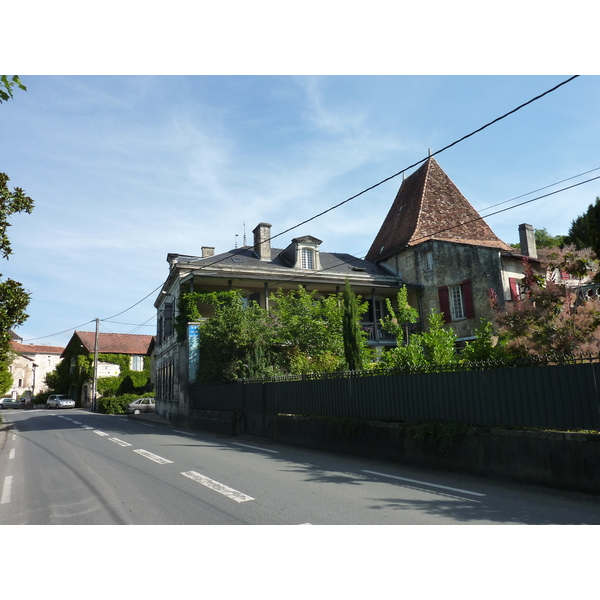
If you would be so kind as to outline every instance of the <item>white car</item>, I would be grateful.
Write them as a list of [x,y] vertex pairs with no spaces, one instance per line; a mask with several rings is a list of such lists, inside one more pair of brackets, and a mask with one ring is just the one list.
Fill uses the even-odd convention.
[[75,408],[75,401],[71,399],[64,395],[59,395],[55,394],[48,397],[46,405],[47,408],[54,408],[58,409],[63,408]]

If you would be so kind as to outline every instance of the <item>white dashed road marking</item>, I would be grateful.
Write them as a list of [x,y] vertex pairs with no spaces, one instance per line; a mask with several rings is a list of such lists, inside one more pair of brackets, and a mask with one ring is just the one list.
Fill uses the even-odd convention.
[[0,498],[0,504],[5,504],[10,503],[11,499],[12,483],[12,476],[6,476],[4,482],[2,494]]
[[142,449],[137,449],[133,451],[159,464],[172,464],[173,461],[171,461]]
[[370,474],[408,482],[431,487],[443,489],[481,497],[485,496],[485,494],[474,492],[456,488],[435,484],[427,482],[410,479],[367,470],[363,470],[364,473],[368,473]]
[[195,436],[195,434],[194,433],[177,430],[171,430],[175,433],[178,433],[191,436]]
[[189,471],[181,473],[181,474],[225,496],[239,503],[253,500],[255,499],[242,493],[236,490],[202,475],[194,471]]
[[244,447],[258,450],[273,453],[279,453],[279,451],[253,446],[240,443],[233,442],[234,446],[235,445]]
[[108,438],[108,440],[117,444],[123,447],[129,447],[133,445],[129,443],[124,441],[117,438]]
[[101,436],[108,436],[109,434],[98,430],[94,430],[93,432],[98,435]]
[[14,459],[15,455],[15,450],[14,448],[10,450],[9,456],[9,460],[12,459]]

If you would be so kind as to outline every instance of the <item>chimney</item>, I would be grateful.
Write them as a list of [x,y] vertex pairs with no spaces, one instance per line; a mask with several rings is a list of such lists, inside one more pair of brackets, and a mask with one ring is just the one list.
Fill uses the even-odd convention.
[[520,240],[521,254],[533,258],[537,258],[537,252],[535,239],[534,230],[532,226],[528,224],[521,224],[519,227],[519,236]]
[[254,238],[254,253],[262,260],[271,260],[271,255],[270,234],[271,224],[267,223],[261,223],[253,230]]
[[215,247],[209,247],[203,246],[201,247],[202,253],[202,258],[205,258],[214,256]]

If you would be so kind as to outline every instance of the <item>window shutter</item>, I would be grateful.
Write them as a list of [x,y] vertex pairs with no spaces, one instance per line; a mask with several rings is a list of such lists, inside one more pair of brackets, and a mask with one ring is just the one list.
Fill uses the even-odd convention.
[[474,318],[475,314],[473,298],[471,280],[467,279],[462,282],[463,302],[464,300],[465,314],[466,318]]
[[444,317],[444,322],[448,324],[451,320],[451,315],[449,297],[449,291],[447,286],[443,286],[438,288],[439,299],[440,305],[440,310]]
[[511,278],[513,277],[509,278],[510,294],[510,300],[513,301],[518,301],[519,299],[518,285],[517,281],[518,282],[517,278]]

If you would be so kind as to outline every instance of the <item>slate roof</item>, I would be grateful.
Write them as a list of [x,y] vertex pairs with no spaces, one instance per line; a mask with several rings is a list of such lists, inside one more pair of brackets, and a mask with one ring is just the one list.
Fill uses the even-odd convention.
[[57,347],[42,345],[33,345],[23,344],[13,341],[12,340],[10,344],[12,350],[17,353],[22,354],[60,354],[64,351],[64,347]]
[[[150,335],[120,334],[106,333],[99,333],[98,344],[98,351],[101,353],[120,354],[139,355],[146,355],[149,353],[154,337]],[[95,332],[75,331],[69,345],[73,342],[74,338],[77,337],[88,352],[93,353],[95,348]]]
[[[257,258],[252,247],[246,246],[206,258],[201,258],[181,255],[177,258],[179,263],[187,263],[186,266],[196,266],[200,268],[210,270],[212,265],[215,269],[219,269],[235,271],[239,275],[246,274],[250,275],[255,270],[268,270],[278,277],[283,275],[291,277],[299,277],[312,272],[292,267],[282,256],[283,249],[271,248],[271,260],[267,261]],[[361,259],[346,253],[334,253],[319,251],[321,270],[314,272],[323,274],[350,275],[359,271],[374,276],[390,277],[390,272],[373,262]]]
[[497,237],[434,159],[431,157],[416,171],[404,180],[392,205],[366,257],[367,261],[382,261],[408,246],[412,246],[431,239],[495,248],[508,252],[515,252],[512,248]]

